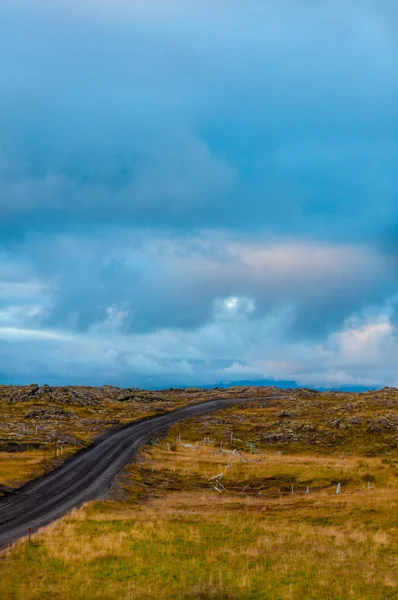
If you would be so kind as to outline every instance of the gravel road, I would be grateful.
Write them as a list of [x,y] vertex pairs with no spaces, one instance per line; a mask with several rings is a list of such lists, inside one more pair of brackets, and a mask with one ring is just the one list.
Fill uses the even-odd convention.
[[20,488],[13,493],[0,499],[0,549],[19,538],[27,535],[29,530],[35,531],[69,512],[72,508],[81,506],[85,502],[103,497],[117,474],[126,464],[130,463],[138,448],[150,438],[156,431],[173,424],[184,418],[201,415],[227,407],[245,400],[241,398],[230,398],[189,405],[171,412],[129,424],[123,428],[100,437],[88,448],[76,454],[59,467]]

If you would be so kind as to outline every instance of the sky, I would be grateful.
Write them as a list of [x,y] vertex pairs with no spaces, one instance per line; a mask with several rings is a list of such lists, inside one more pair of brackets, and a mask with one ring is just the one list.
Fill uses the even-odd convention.
[[287,380],[313,387],[398,386],[398,0],[293,1],[289,0],[5,0],[0,3],[0,382],[136,386],[153,388],[217,384],[221,381]]

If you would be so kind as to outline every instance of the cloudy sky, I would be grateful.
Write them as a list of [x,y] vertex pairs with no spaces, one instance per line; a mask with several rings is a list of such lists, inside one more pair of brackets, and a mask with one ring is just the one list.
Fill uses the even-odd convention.
[[317,387],[398,385],[398,0],[302,0],[34,0],[2,0],[0,9],[0,381],[4,383],[99,384],[148,387],[211,384],[226,380],[288,380]]

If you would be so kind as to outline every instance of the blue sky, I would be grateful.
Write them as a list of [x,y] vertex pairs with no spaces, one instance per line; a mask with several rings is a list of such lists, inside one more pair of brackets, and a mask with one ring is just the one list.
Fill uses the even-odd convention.
[[223,380],[276,379],[321,387],[398,385],[398,4],[395,0],[327,2],[277,0],[93,1],[5,0],[0,5],[0,372],[2,382],[76,383],[151,386],[204,385]]

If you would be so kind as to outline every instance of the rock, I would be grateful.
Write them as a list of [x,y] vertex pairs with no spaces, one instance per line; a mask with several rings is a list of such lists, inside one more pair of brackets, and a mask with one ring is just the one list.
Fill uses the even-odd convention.
[[388,416],[390,417],[382,417],[374,421],[367,427],[366,432],[371,433],[383,432],[392,431],[398,428],[398,417]]
[[31,442],[25,443],[19,442],[12,440],[0,440],[0,452],[7,452],[11,453],[24,452],[27,450],[41,449],[44,448],[43,444],[36,442]]
[[304,423],[296,426],[298,430],[302,431],[303,432],[312,432],[316,430],[316,428],[314,425],[306,423]]
[[313,389],[304,388],[300,388],[296,390],[294,390],[294,395],[298,397],[305,398],[309,398],[314,397],[320,395],[321,392],[318,391]]
[[284,410],[277,413],[277,417],[282,418],[290,418],[295,416],[296,415],[292,412],[285,410]]
[[0,484],[0,495],[7,495],[12,493],[16,490],[15,489],[11,487],[4,484]]
[[358,425],[362,424],[363,420],[362,417],[358,416],[359,417],[352,417],[348,419],[347,418],[347,423],[349,423],[351,425]]
[[280,432],[270,433],[263,436],[262,439],[265,443],[276,443],[291,442],[295,442],[300,441],[300,436],[296,434],[290,430]]
[[58,420],[71,419],[78,419],[75,413],[66,410],[62,408],[54,407],[45,407],[41,408],[34,409],[25,414],[24,419],[46,420],[50,420],[54,419]]
[[34,396],[39,390],[40,389],[38,385],[36,384],[29,384],[31,385],[27,386],[27,395],[30,396]]

